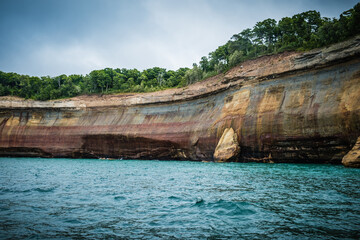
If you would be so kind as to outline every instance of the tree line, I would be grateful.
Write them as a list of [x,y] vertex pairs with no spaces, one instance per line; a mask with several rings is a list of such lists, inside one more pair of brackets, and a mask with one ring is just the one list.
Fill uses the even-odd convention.
[[248,28],[237,34],[233,35],[227,43],[219,47],[214,51],[209,53],[208,56],[203,56],[198,64],[194,63],[193,68],[188,71],[192,77],[191,82],[198,81],[225,71],[247,60],[255,58],[264,55],[280,53],[286,51],[304,51],[326,46],[335,43],[343,41],[360,33],[360,3],[358,3],[352,8],[344,12],[337,18],[332,18],[322,17],[318,11],[308,11],[289,17],[285,17],[277,22],[275,19],[267,19],[257,23],[252,29]]
[[151,92],[186,85],[182,80],[189,68],[181,68],[176,71],[163,69],[165,68],[154,67],[154,68],[144,70],[141,72],[136,69],[118,69],[107,68],[100,70],[95,70],[84,76],[75,74],[68,76],[64,74],[59,76],[53,77],[46,76],[42,77],[37,77],[12,73],[0,72],[0,96],[4,96],[9,95],[38,100],[47,100],[72,97],[83,94],[102,94],[115,93],[138,92]]
[[194,63],[192,68],[181,68],[175,71],[157,67],[152,68],[141,71],[134,69],[107,68],[100,70],[95,70],[86,75],[62,75],[54,77],[45,76],[41,77],[22,75],[15,73],[7,73],[0,71],[0,96],[10,95],[39,100],[47,100],[72,97],[83,94],[99,94],[137,92],[151,92],[168,88],[182,87],[226,71],[244,61],[264,55],[280,53],[286,51],[304,51],[343,41],[360,33],[360,2],[352,8],[344,12],[337,18],[322,17],[318,11],[309,11],[297,14],[291,17],[284,17],[278,22],[274,19],[267,19],[257,23],[252,29],[248,28],[237,34],[233,35],[228,42],[202,58],[198,64]]

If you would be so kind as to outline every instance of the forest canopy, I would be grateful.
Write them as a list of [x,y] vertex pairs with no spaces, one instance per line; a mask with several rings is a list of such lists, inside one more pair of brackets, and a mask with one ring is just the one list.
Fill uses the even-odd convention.
[[84,76],[75,74],[71,75],[62,75],[54,77],[46,76],[40,77],[8,73],[0,71],[0,96],[16,96],[38,100],[47,100],[72,97],[84,94],[101,94],[135,92],[151,92],[164,89],[185,86],[226,71],[230,68],[250,59],[264,55],[280,53],[286,51],[304,51],[325,46],[343,41],[360,33],[360,2],[351,9],[344,12],[337,18],[331,18],[322,17],[318,11],[309,11],[297,14],[291,17],[285,17],[278,21],[269,18],[257,23],[252,29],[248,28],[232,36],[228,42],[207,55],[202,57],[198,64],[194,63],[192,68],[181,68],[176,71],[155,67],[141,71],[134,69],[107,68],[100,70],[95,70]]

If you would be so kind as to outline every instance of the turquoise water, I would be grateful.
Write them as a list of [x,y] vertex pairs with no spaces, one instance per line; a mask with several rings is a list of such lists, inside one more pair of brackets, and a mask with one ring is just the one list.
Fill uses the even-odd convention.
[[333,165],[275,164],[231,163],[222,164],[212,163],[156,161],[113,161],[77,159],[4,158],[0,158],[0,239],[56,239],[106,238],[115,239],[360,239],[360,170]]

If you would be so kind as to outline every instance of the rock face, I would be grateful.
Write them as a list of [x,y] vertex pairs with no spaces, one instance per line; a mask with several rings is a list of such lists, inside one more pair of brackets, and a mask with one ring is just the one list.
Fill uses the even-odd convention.
[[360,134],[360,36],[348,41],[326,48],[305,53],[287,53],[271,56],[266,56],[245,62],[227,72],[187,87],[180,89],[172,89],[155,93],[99,96],[83,96],[70,99],[44,102],[14,99],[10,97],[0,98],[0,156],[24,156],[97,158],[102,157],[132,159],[214,160],[215,149],[219,144],[225,129],[232,129],[237,138],[240,153],[234,156],[230,161],[260,161],[285,162],[340,163],[345,154],[351,149]]
[[240,149],[239,144],[237,139],[237,135],[232,128],[226,128],[223,133],[219,141],[214,153],[214,160],[218,162],[225,162],[233,159],[236,160],[239,153],[240,153]]
[[342,160],[342,164],[347,167],[349,167],[360,168],[360,136],[357,140],[357,141],[353,148],[346,154]]

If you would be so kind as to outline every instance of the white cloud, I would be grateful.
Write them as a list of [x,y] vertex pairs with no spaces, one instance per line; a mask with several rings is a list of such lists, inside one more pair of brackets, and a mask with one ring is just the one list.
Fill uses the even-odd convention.
[[34,50],[28,59],[31,63],[31,66],[35,69],[31,71],[42,73],[40,75],[49,75],[46,73],[51,73],[52,76],[57,75],[63,74],[88,73],[92,70],[106,67],[108,63],[96,49],[94,46],[88,46],[83,44],[75,43],[66,45],[50,44],[44,45]]
[[202,56],[206,55],[220,45],[225,43],[230,38],[229,34],[230,24],[226,24],[226,20],[210,6],[208,2],[204,1],[189,1],[181,4],[172,2],[156,1],[150,1],[146,3],[146,8],[149,13],[149,21],[159,35],[154,34],[151,39],[145,40],[150,42],[157,50],[158,55],[162,58],[167,60],[170,68],[178,68],[182,66],[190,66],[194,62],[198,62]]

